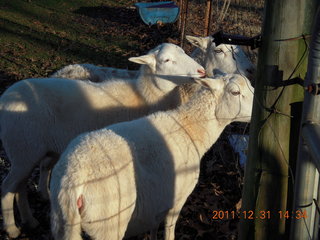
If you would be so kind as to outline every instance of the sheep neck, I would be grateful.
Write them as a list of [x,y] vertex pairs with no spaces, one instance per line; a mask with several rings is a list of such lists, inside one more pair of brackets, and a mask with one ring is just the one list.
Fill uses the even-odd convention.
[[137,81],[137,87],[139,92],[146,103],[150,105],[153,104],[158,104],[156,103],[168,93],[160,89],[156,86],[156,77],[155,75],[149,67],[144,65],[140,67],[139,75]]
[[212,145],[218,138],[226,126],[232,122],[231,118],[227,120],[226,119],[222,120],[218,119],[216,115],[216,111],[218,102],[217,96],[211,96],[215,94],[209,90],[205,90],[199,94],[196,94],[195,98],[180,107],[177,116],[172,115],[177,121],[183,131],[189,136],[195,147],[198,153],[202,156]]

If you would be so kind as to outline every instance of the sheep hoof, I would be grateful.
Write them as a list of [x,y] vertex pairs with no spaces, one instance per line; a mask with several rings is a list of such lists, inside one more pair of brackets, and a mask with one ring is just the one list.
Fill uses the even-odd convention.
[[17,238],[20,234],[21,233],[19,229],[15,226],[10,226],[6,228],[6,232],[7,232],[9,237],[12,238]]

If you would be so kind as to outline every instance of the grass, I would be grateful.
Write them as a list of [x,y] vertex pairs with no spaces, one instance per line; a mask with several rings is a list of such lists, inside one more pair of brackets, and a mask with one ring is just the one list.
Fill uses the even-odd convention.
[[[149,27],[143,24],[137,12],[133,7],[138,0],[52,0],[1,0],[0,7],[0,86],[9,86],[15,81],[32,77],[45,77],[64,66],[73,63],[89,63],[97,65],[136,69],[138,65],[128,62],[128,57],[144,53],[158,43],[172,39],[179,42],[179,33],[175,29],[176,25],[169,26],[167,33],[160,32],[154,27]],[[262,0],[251,0],[251,3],[241,2],[241,5],[231,4],[225,21],[218,22],[219,11],[214,3],[212,33],[221,27],[229,33],[249,35],[254,35],[260,32],[259,21],[259,16],[262,10]],[[189,14],[186,31],[188,35],[200,35],[204,32],[203,19],[205,8],[205,0],[194,0],[189,3]]]
[[46,76],[53,71],[67,64],[89,62],[94,64],[109,65],[126,68],[128,68],[127,53],[132,51],[132,46],[135,40],[127,36],[119,36],[108,33],[102,24],[97,24],[97,21],[92,21],[82,9],[91,9],[106,4],[111,7],[124,7],[131,6],[130,1],[72,0],[74,1],[60,0],[31,0],[27,1],[17,0],[5,0],[0,3],[0,71],[14,78],[15,80],[32,77]]

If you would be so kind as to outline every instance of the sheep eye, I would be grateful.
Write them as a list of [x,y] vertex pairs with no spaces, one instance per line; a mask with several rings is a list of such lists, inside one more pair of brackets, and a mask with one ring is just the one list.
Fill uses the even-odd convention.
[[232,91],[231,94],[235,96],[240,95],[240,91]]
[[215,49],[214,52],[217,53],[223,53],[223,50],[221,49]]
[[167,59],[163,61],[165,62],[165,63],[170,61],[170,59]]

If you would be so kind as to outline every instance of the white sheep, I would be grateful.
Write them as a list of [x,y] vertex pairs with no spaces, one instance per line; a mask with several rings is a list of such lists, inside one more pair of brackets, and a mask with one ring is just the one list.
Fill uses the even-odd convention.
[[254,81],[255,67],[246,55],[240,46],[235,45],[231,45],[221,44],[217,46],[213,41],[214,40],[212,36],[204,37],[199,37],[191,36],[187,35],[186,38],[190,43],[197,47],[191,54],[191,57],[195,59],[199,63],[206,69],[207,76],[210,77],[217,73],[233,73],[245,75],[250,81]]
[[[205,37],[188,36],[185,37],[190,43],[197,47],[191,54],[192,57],[206,69],[207,76],[212,77],[216,72],[223,73],[239,73],[244,75],[251,80],[254,80],[255,67],[246,55],[240,46],[220,44],[219,46],[216,46],[211,36]],[[137,75],[137,71],[131,70],[107,67],[102,67],[90,64],[74,64],[72,65],[68,65],[54,73],[51,77],[57,77],[75,79],[88,80],[98,82],[109,80],[118,79],[118,78],[130,80],[134,79]]]
[[117,79],[128,80],[136,80],[138,76],[138,71],[132,70],[123,69],[108,67],[103,67],[90,64],[71,64],[73,65],[68,65],[59,70],[50,76],[50,78],[65,78],[81,80],[89,80],[95,82],[108,81]]
[[11,168],[9,173],[2,183],[2,210],[4,226],[10,237],[17,237],[21,233],[16,226],[13,211],[13,202],[16,195],[22,222],[32,228],[38,225],[38,221],[32,216],[26,195],[26,186],[27,180],[35,166],[40,163],[41,167],[40,182],[43,194],[47,189],[47,179],[50,169],[54,164],[57,157],[65,148],[71,139],[83,132],[100,128],[118,122],[130,120],[143,116],[153,111],[173,108],[179,104],[169,92],[178,84],[193,81],[192,77],[204,77],[205,73],[204,69],[192,59],[177,45],[165,43],[152,50],[146,55],[131,58],[128,60],[141,64],[138,79],[134,81],[109,81],[101,83],[95,83],[88,81],[77,81],[60,78],[29,79],[18,82],[5,91],[0,100],[0,137],[11,164]]
[[151,230],[152,239],[156,239],[156,231],[160,223],[165,219],[165,240],[174,240],[174,229],[181,209],[187,198],[194,188],[198,180],[200,168],[200,159],[218,138],[225,126],[234,121],[250,121],[253,98],[253,90],[248,80],[240,75],[231,74],[215,79],[207,79],[199,80],[205,87],[200,88],[188,102],[173,110],[164,112],[158,112],[136,120],[115,124],[105,128],[80,135],[71,142],[52,171],[50,188],[51,212],[51,226],[53,235],[56,240],[81,240],[81,228],[93,239],[105,240],[107,239],[118,240]]

